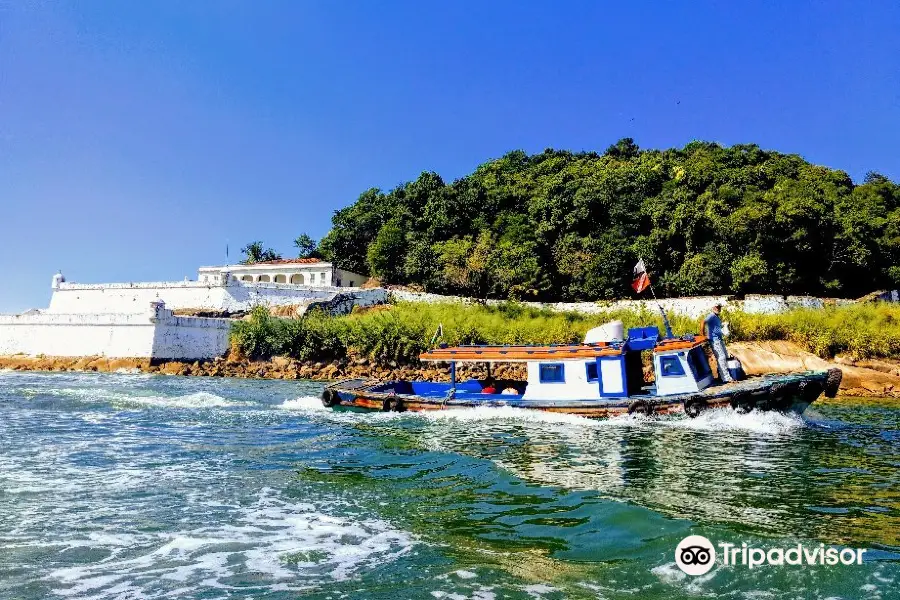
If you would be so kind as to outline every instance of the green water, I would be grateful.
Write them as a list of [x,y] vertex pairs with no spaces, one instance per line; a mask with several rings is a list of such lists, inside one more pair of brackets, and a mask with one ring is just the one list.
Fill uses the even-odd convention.
[[[813,405],[806,418],[715,411],[694,419],[592,421],[506,409],[420,415],[336,412],[322,408],[315,397],[322,388],[314,383],[117,375],[0,373],[0,597],[5,598],[706,598],[899,598],[900,552],[900,405],[859,399]],[[674,563],[675,545],[688,534],[702,534],[714,541],[770,548],[823,544],[867,549],[861,566],[718,566],[702,577],[685,576]]]

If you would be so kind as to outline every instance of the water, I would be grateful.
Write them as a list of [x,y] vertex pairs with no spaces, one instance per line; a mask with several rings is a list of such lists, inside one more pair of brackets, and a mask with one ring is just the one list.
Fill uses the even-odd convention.
[[[805,420],[779,415],[738,415],[725,410],[690,419],[590,421],[514,410],[477,410],[424,415],[335,412],[321,408],[316,396],[322,388],[314,383],[120,375],[0,373],[0,598],[596,598],[877,599],[900,598],[900,405],[859,400],[817,404]],[[686,577],[674,564],[674,546],[692,532],[712,539],[767,548],[825,544],[868,549],[862,566],[718,567],[704,577]]]

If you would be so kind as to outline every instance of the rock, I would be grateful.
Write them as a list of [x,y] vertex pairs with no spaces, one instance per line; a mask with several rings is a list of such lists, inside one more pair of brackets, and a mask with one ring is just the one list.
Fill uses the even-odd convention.
[[291,364],[292,360],[291,358],[280,356],[276,356],[271,359],[271,363],[278,368],[283,368]]
[[164,362],[160,367],[160,372],[169,375],[186,375],[189,373],[189,369],[186,364],[176,361]]

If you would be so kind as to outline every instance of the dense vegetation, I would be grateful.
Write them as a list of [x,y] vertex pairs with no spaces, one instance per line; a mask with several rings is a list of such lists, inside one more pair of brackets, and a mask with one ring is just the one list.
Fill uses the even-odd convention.
[[[248,320],[234,322],[232,343],[251,358],[267,358],[278,354],[304,360],[321,360],[366,358],[380,362],[412,362],[428,348],[439,324],[443,324],[443,341],[451,345],[483,343],[500,344],[535,344],[580,342],[588,329],[612,319],[621,319],[626,327],[654,324],[662,330],[662,318],[656,312],[623,310],[594,315],[554,312],[536,309],[515,303],[484,305],[400,303],[395,305],[356,312],[336,318],[316,310],[300,319],[282,319],[270,316],[265,308],[257,308]],[[879,357],[900,357],[900,307],[886,304],[857,304],[823,309],[800,309],[773,315],[757,315],[725,310],[724,317],[731,322],[732,340],[790,340],[823,357],[829,357],[846,352],[856,358]],[[681,316],[669,315],[674,332],[680,334],[698,331],[698,321]]]
[[335,213],[332,228],[318,249],[341,268],[374,275],[386,283],[415,284],[428,291],[494,298],[588,300],[628,297],[632,265],[643,256],[655,279],[657,294],[670,296],[721,293],[770,293],[855,296],[900,284],[900,186],[873,172],[858,186],[844,172],[810,164],[799,156],[763,150],[754,145],[722,146],[698,141],[679,149],[641,151],[631,139],[623,139],[602,154],[550,150],[530,156],[519,150],[480,166],[472,174],[447,185],[438,174],[429,172],[386,193],[374,188],[363,193],[354,204]]

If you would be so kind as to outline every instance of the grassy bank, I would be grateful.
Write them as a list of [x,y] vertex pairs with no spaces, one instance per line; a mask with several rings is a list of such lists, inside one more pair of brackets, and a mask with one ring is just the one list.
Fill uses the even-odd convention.
[[[315,312],[297,320],[272,317],[262,308],[256,309],[248,320],[237,322],[232,331],[233,346],[252,358],[286,356],[301,360],[324,360],[365,358],[379,362],[410,362],[427,349],[438,325],[443,324],[443,341],[449,344],[555,344],[579,342],[587,330],[613,319],[621,319],[626,328],[641,325],[657,325],[662,330],[662,316],[652,311],[617,310],[595,315],[540,310],[513,303],[491,306],[451,304],[401,303],[357,312],[346,316],[334,317]],[[856,358],[900,358],[900,307],[883,304],[866,304],[820,309],[801,309],[775,315],[754,315],[737,312],[726,313],[724,318],[732,324],[732,340],[789,340],[824,358],[845,352]],[[669,315],[675,334],[697,332],[699,326],[696,320],[677,315]]]

